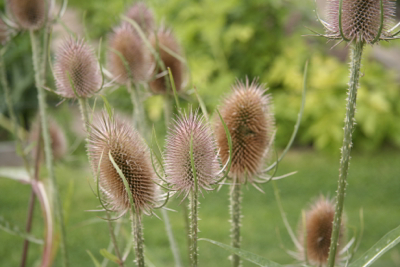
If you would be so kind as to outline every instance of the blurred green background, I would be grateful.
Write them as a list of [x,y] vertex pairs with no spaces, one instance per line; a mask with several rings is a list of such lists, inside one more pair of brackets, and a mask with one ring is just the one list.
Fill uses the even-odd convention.
[[[192,87],[196,86],[211,114],[236,80],[257,78],[268,87],[273,99],[277,129],[276,146],[278,150],[285,146],[291,134],[300,106],[304,64],[309,61],[307,101],[301,126],[294,147],[280,167],[279,173],[298,170],[299,174],[277,183],[281,190],[283,203],[290,223],[296,229],[301,212],[319,193],[335,196],[348,76],[348,48],[345,43],[332,48],[335,43],[319,37],[304,36],[312,33],[307,27],[323,33],[322,26],[316,20],[314,1],[276,0],[222,0],[152,0],[146,2],[154,11],[159,24],[171,27],[183,47],[188,64],[188,84],[184,102],[196,102]],[[400,222],[400,163],[400,84],[400,42],[394,41],[365,48],[357,107],[357,126],[354,135],[354,153],[351,167],[346,209],[349,225],[349,237],[353,235],[353,229],[359,228],[359,209],[364,209],[365,232],[363,242],[356,257],[360,255]],[[56,167],[68,216],[68,240],[73,266],[92,266],[86,250],[90,251],[100,260],[99,249],[107,247],[109,239],[106,224],[93,214],[83,211],[96,208],[98,204],[87,183],[91,178],[84,153],[83,136],[76,137],[77,104],[67,101],[57,106],[61,99],[50,93],[48,99],[51,111],[65,130],[70,144],[68,157]],[[294,249],[284,228],[273,195],[272,186],[263,185],[265,196],[250,186],[244,195],[243,248],[281,263],[294,263],[284,249]],[[69,0],[69,8],[63,19],[65,25],[90,40],[96,48],[102,37],[102,61],[106,62],[107,40],[112,28],[119,24],[121,16],[132,1]],[[5,57],[8,78],[12,88],[16,112],[27,127],[34,116],[37,108],[36,90],[33,84],[29,38],[25,32],[16,37]],[[200,222],[201,236],[229,244],[227,187],[218,192],[212,192],[201,199]],[[24,229],[29,188],[1,178],[0,183],[0,216]],[[173,266],[163,223],[153,216],[144,221],[147,257],[157,266]],[[0,231],[0,266],[18,266],[23,240]],[[200,265],[205,266],[229,266],[228,253],[201,240],[200,245]],[[169,206],[179,212],[170,214],[186,266],[188,266],[182,206],[175,200]],[[162,116],[162,100],[160,96],[151,96],[146,102],[146,108],[161,137],[165,131]],[[132,109],[128,94],[123,87],[104,91],[111,104],[123,112],[129,113]],[[395,248],[373,266],[400,267],[400,248]],[[40,214],[37,210],[34,229],[36,236],[42,236]],[[12,135],[0,126],[0,141],[12,141]],[[32,245],[30,263],[39,258],[40,247]],[[55,46],[63,38],[59,30],[54,30],[53,37]],[[4,98],[0,97],[0,112],[7,116]],[[125,222],[125,231],[129,234],[129,223]],[[49,72],[48,82],[51,87],[53,80]],[[246,262],[243,266],[255,266]]]

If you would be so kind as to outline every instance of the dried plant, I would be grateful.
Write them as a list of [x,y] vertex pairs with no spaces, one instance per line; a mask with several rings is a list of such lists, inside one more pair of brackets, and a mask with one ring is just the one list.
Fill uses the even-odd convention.
[[[181,56],[181,48],[171,30],[166,28],[161,28],[156,35],[152,34],[149,39],[152,45],[157,51],[165,69],[170,68],[174,80],[175,86],[177,91],[181,91],[184,78],[184,65],[178,57]],[[169,86],[168,73],[164,73],[161,77],[156,78],[154,81],[150,82],[150,86],[151,90],[155,93],[168,93],[169,90],[171,94],[172,91]],[[164,70],[159,66],[154,74],[157,75],[161,74]],[[157,63],[153,56],[153,60],[155,64]]]
[[[137,23],[144,33],[149,34],[153,32],[155,24],[154,19],[153,11],[149,8],[147,6],[144,2],[138,2],[132,5],[126,14],[126,15],[129,19],[133,20]],[[127,23],[130,25],[128,22],[124,22]]]
[[35,30],[39,29],[43,26],[47,16],[48,12],[47,2],[44,0],[6,0],[10,11],[11,12],[16,24],[22,29],[27,30]]
[[138,34],[131,26],[124,22],[122,25],[114,29],[114,31],[110,39],[109,44],[110,50],[108,54],[108,61],[109,69],[118,83],[125,84],[129,81],[134,82],[142,82],[149,78],[150,70],[150,55],[148,50]]
[[130,209],[130,202],[123,181],[109,157],[111,156],[124,175],[129,185],[134,200],[135,210],[139,215],[143,212],[148,214],[153,206],[157,201],[156,188],[154,182],[155,176],[147,149],[138,133],[127,123],[115,118],[110,117],[105,111],[100,116],[96,117],[90,128],[88,139],[87,149],[93,171],[96,175],[98,172],[99,185],[105,196],[106,204],[113,210],[124,212]]
[[58,94],[66,98],[88,98],[94,95],[101,87],[102,78],[99,69],[98,62],[92,49],[89,45],[85,43],[83,39],[75,40],[71,38],[65,40],[63,44],[59,49],[56,55],[56,59],[54,67],[54,72]]
[[[253,175],[258,174],[264,163],[266,156],[265,154],[271,141],[273,130],[274,132],[274,121],[271,104],[271,97],[265,94],[266,90],[264,85],[259,85],[255,79],[250,85],[247,79],[245,84],[239,81],[233,86],[233,93],[226,98],[221,106],[221,114],[231,134],[233,147],[232,156],[232,163],[230,171],[231,178],[240,183],[245,183],[247,181],[252,182]],[[228,141],[222,124],[219,120],[216,122],[215,133],[223,163],[227,162],[229,158],[229,150]]]

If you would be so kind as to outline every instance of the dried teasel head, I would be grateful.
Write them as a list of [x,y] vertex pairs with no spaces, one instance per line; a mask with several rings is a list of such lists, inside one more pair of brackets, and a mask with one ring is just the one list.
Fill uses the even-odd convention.
[[56,82],[57,92],[60,95],[66,98],[87,98],[93,96],[100,88],[102,79],[98,63],[93,50],[89,45],[85,43],[83,39],[75,40],[72,38],[65,40],[56,55],[56,59],[54,67],[54,73]]
[[126,84],[131,78],[133,82],[141,82],[148,79],[151,65],[149,52],[147,48],[138,33],[131,26],[124,22],[122,25],[114,29],[114,31],[110,39],[109,44],[110,50],[108,56],[108,61],[109,69],[119,84]]
[[[332,229],[335,211],[335,207],[333,201],[321,195],[310,207],[305,214],[305,228],[302,222],[299,228],[299,238],[300,244],[304,246],[300,248],[299,255],[299,260],[305,260],[305,250],[306,252],[308,261],[312,264],[318,266],[325,266],[328,260]],[[339,243],[339,247],[342,245],[345,221],[343,219],[340,231]]]
[[[136,22],[144,33],[148,35],[150,33],[154,30],[155,25],[153,11],[143,2],[137,2],[131,7],[130,8],[126,14],[127,17],[132,20]],[[128,23],[130,22],[125,22]]]
[[[48,124],[51,143],[52,152],[54,160],[59,160],[63,158],[66,154],[67,150],[67,140],[65,136],[64,132],[57,122],[53,119],[50,118]],[[34,159],[39,151],[39,160],[43,160],[44,156],[43,145],[43,141],[42,136],[39,142],[39,135],[43,135],[42,134],[41,124],[38,115],[33,122],[30,129],[29,136],[29,141],[32,143],[36,143],[32,151],[32,156]]]
[[123,212],[127,211],[130,207],[129,197],[127,193],[122,179],[118,173],[111,160],[110,155],[124,175],[128,183],[132,194],[136,212],[149,214],[151,209],[158,200],[157,190],[154,183],[156,176],[150,161],[150,155],[139,134],[127,123],[111,116],[111,118],[107,112],[103,112],[100,116],[96,117],[93,124],[91,125],[88,139],[87,150],[93,170],[97,177],[101,191],[104,193],[106,203],[109,208],[116,211]]
[[[323,24],[327,31],[326,37],[336,39],[344,39],[348,41],[352,41],[370,43],[374,43],[382,39],[389,39],[392,37],[389,31],[389,25],[395,14],[395,2],[388,0],[382,0],[382,14],[381,11],[381,4],[380,0],[342,0],[342,7],[340,13],[340,4],[341,0],[328,0],[328,22]],[[341,20],[339,17],[341,14]]]
[[191,112],[188,114],[180,114],[168,131],[166,142],[166,147],[164,157],[166,178],[174,190],[178,190],[186,196],[194,189],[195,183],[195,179],[191,162],[190,149],[192,144],[194,164],[196,171],[197,181],[198,187],[207,190],[211,190],[210,185],[218,179],[218,170],[219,166],[216,151],[216,144],[211,131],[208,125],[204,123],[203,117],[196,112]]
[[35,30],[40,29],[44,25],[46,18],[48,14],[49,6],[49,2],[45,0],[7,0],[7,4],[16,24],[22,29],[27,30]]
[[[242,183],[248,181],[252,183],[252,177],[258,173],[263,165],[267,155],[265,155],[272,138],[274,129],[274,121],[271,104],[271,96],[265,94],[266,90],[264,85],[259,85],[255,79],[250,85],[247,79],[245,84],[239,81],[232,87],[233,91],[223,102],[220,108],[221,115],[227,126],[230,132],[232,140],[232,162],[229,176],[237,182]],[[229,150],[228,141],[221,121],[216,119],[215,132],[217,141],[223,163],[227,162],[229,158]]]
[[[184,75],[184,65],[178,57],[182,56],[181,55],[181,49],[175,37],[172,33],[170,29],[162,28],[156,33],[150,36],[150,41],[152,45],[159,54],[160,59],[163,63],[166,69],[170,68],[174,81],[176,89],[179,93],[183,85]],[[173,89],[169,89],[169,85],[168,73],[164,73],[166,74],[161,77],[159,77],[150,83],[151,90],[155,93],[166,93],[170,90],[171,94]],[[158,66],[157,65],[155,76],[163,72],[163,70]],[[154,64],[158,64],[154,59],[153,57]]]

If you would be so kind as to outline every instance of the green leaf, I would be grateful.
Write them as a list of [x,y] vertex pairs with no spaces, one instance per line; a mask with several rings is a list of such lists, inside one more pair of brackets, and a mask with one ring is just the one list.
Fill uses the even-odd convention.
[[87,250],[87,252],[91,258],[93,262],[96,267],[101,267],[100,263],[99,262],[89,250]]
[[399,243],[400,243],[400,224],[399,226],[388,233],[382,238],[372,247],[364,254],[358,259],[356,261],[349,265],[349,267],[365,267],[369,266],[385,253],[395,246]]
[[8,178],[11,179],[22,182],[28,183],[30,182],[30,178],[29,175],[26,170],[22,168],[6,167],[1,167],[0,170],[0,177]]
[[120,263],[120,261],[117,256],[113,254],[106,249],[101,249],[100,252],[101,255],[109,260],[114,262],[118,264]]
[[104,103],[104,106],[110,118],[114,117],[113,116],[113,112],[112,108],[107,99],[105,96],[101,95],[102,98]]
[[29,241],[36,244],[43,245],[44,243],[44,241],[35,237],[32,235],[28,233],[21,231],[18,227],[14,225],[15,226],[12,225],[1,216],[0,217],[0,229],[10,234],[20,237]]
[[208,239],[202,238],[198,240],[201,240],[206,241],[221,247],[228,251],[232,253],[234,253],[239,256],[243,259],[251,262],[259,266],[270,267],[282,267],[284,266],[274,262],[262,257],[247,251],[240,249],[231,247],[231,246]]

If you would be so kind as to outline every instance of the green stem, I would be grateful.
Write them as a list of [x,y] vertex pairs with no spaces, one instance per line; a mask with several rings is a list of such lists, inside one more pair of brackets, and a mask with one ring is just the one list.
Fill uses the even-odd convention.
[[144,261],[144,257],[143,232],[140,215],[135,212],[131,211],[131,218],[132,228],[134,240],[134,246],[136,257],[136,265],[139,267],[143,267],[145,266]]
[[133,106],[133,116],[134,128],[140,133],[142,137],[146,137],[147,127],[147,123],[145,115],[144,106],[143,102],[144,100],[138,84],[134,84],[135,89],[132,85],[133,85],[131,81],[128,81],[127,85],[127,89],[131,97],[131,101]]
[[50,181],[50,190],[53,197],[53,207],[58,224],[60,228],[60,244],[63,260],[63,266],[66,267],[68,266],[68,257],[66,243],[66,238],[65,229],[62,210],[62,206],[57,186],[56,178],[54,173],[53,162],[53,158],[51,146],[51,142],[48,125],[47,119],[46,106],[46,98],[43,86],[44,86],[44,82],[41,78],[41,72],[40,67],[42,66],[40,62],[40,45],[37,37],[35,32],[31,30],[30,35],[32,47],[33,61],[34,70],[35,74],[35,84],[37,88],[38,92],[39,111],[41,120],[43,138],[44,144],[46,163],[47,168]]
[[190,250],[190,256],[192,263],[191,267],[197,267],[198,263],[198,249],[197,245],[198,235],[198,193],[197,186],[195,186],[195,189],[191,192],[190,197],[190,217],[191,221],[190,230],[191,243]]
[[88,135],[90,129],[89,124],[89,116],[86,99],[82,98],[79,98],[78,100],[83,123]]
[[[240,248],[241,242],[241,236],[240,232],[241,224],[241,194],[242,196],[241,188],[241,184],[235,182],[231,187],[230,199],[231,221],[231,246],[235,248]],[[240,257],[236,254],[232,254],[231,258],[233,267],[237,267],[241,265]]]
[[349,90],[348,94],[345,120],[343,144],[341,150],[342,156],[340,162],[339,176],[337,194],[337,200],[334,219],[328,262],[328,267],[334,267],[336,256],[341,223],[342,214],[346,190],[348,169],[350,160],[350,156],[352,145],[352,135],[355,123],[355,118],[357,91],[359,83],[360,71],[363,47],[364,47],[364,42],[356,41],[352,48],[350,74]]

